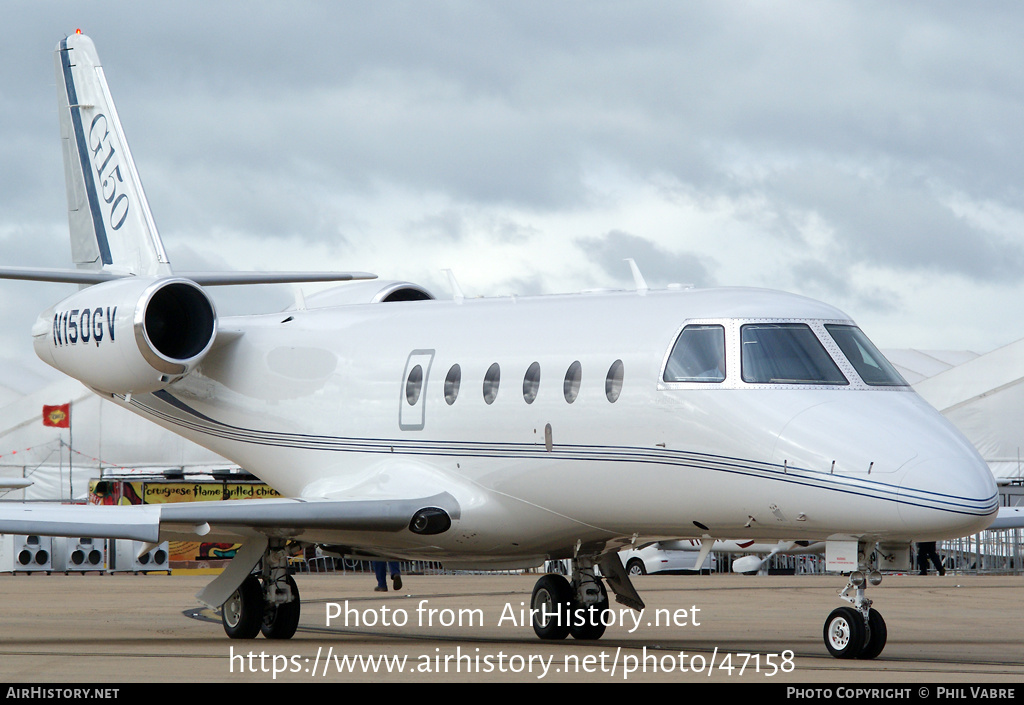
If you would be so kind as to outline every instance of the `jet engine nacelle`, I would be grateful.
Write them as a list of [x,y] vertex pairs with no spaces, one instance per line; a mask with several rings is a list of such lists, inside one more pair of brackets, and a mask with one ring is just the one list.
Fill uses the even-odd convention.
[[185,278],[127,277],[89,287],[64,300],[40,317],[33,329],[35,351],[44,362],[96,390],[120,394],[153,392],[162,389],[189,372],[201,361],[214,342],[217,324],[213,303],[198,284]]
[[404,281],[390,280],[372,280],[368,281],[348,282],[311,295],[305,298],[305,308],[312,309],[354,304],[403,302],[410,301],[433,300],[434,295],[419,285]]

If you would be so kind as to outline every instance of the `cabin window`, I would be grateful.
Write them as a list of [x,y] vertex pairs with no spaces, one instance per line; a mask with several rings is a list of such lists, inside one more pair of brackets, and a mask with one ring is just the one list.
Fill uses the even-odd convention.
[[825,324],[826,329],[864,382],[872,386],[907,386],[907,382],[902,377],[877,349],[860,329],[851,325]]
[[500,378],[500,368],[498,363],[493,363],[488,369],[484,379],[483,388],[483,394],[484,400],[488,405],[493,403],[498,393]]
[[536,398],[539,389],[540,377],[540,367],[539,363],[535,361],[529,367],[525,375],[523,385],[523,396],[527,404],[532,404]]
[[571,404],[575,401],[579,393],[581,381],[581,363],[578,361],[574,361],[567,370],[563,385],[563,393],[566,401]]
[[797,384],[846,385],[850,384],[808,325],[796,323],[746,324],[741,329],[742,357],[742,378],[745,382],[760,384]]
[[422,387],[423,377],[423,371],[421,366],[416,364],[409,373],[406,384],[405,391],[406,398],[409,405],[415,406],[419,399]]
[[724,381],[726,374],[725,345],[725,334],[724,327],[720,325],[691,325],[685,327],[678,338],[668,360],[663,377],[664,382],[695,382],[716,383]]
[[622,360],[618,359],[611,366],[606,377],[605,386],[605,393],[609,402],[614,403],[618,398],[621,392],[623,381],[623,375],[624,369]]
[[461,382],[461,370],[460,365],[454,363],[447,374],[444,385],[444,397],[447,404],[450,405],[454,404],[458,396]]

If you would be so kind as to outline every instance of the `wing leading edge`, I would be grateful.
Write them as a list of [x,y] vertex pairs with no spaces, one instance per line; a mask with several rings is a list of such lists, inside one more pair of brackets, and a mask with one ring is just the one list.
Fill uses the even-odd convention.
[[430,497],[403,499],[296,499],[234,500],[124,506],[9,504],[0,505],[0,533],[127,539],[153,543],[170,538],[239,541],[258,534],[299,538],[319,531],[396,532],[408,530],[421,534],[442,533],[460,513],[456,500],[449,493],[441,493]]

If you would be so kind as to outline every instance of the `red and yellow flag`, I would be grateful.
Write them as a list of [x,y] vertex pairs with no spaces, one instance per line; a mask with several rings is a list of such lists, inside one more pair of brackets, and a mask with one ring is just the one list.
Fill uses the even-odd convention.
[[48,405],[43,405],[43,425],[48,426],[62,428],[70,428],[70,402],[65,404],[52,406]]

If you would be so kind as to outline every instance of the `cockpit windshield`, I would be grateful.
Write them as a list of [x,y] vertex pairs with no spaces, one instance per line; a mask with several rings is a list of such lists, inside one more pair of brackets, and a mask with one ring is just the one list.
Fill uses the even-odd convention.
[[844,387],[850,390],[910,388],[908,384],[856,325],[844,320],[744,318],[689,319],[684,325],[663,362],[662,383],[686,388],[692,385],[735,390],[750,385],[794,385]]
[[742,355],[741,360],[742,378],[744,382],[759,384],[792,384],[849,385],[848,381],[809,326],[801,323],[764,323],[741,326]]
[[872,386],[906,386],[907,382],[902,377],[876,348],[860,329],[852,325],[826,324],[825,327],[864,382]]
[[679,336],[668,360],[663,377],[664,382],[708,382],[713,383],[722,382],[725,378],[725,336],[724,327],[720,325],[690,325],[685,327]]

